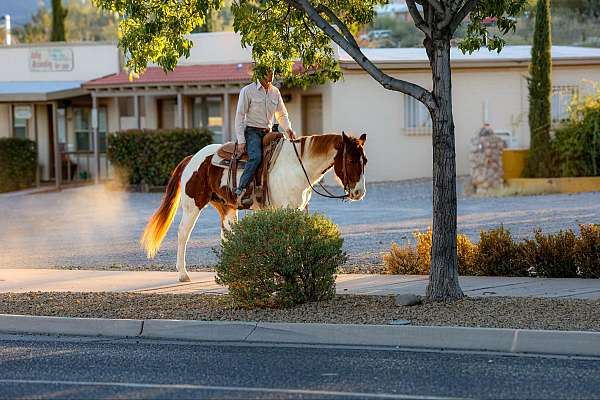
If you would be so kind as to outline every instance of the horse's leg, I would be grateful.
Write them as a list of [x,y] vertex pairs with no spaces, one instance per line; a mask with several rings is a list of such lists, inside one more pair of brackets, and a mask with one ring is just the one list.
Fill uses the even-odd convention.
[[[223,228],[227,230],[230,230],[233,224],[236,224],[238,220],[238,211],[236,208],[232,207],[228,207],[227,206],[226,213],[222,227]],[[223,231],[222,233],[222,238],[223,236]]]
[[187,282],[191,280],[187,272],[185,259],[187,242],[188,242],[191,232],[200,213],[201,209],[196,204],[193,199],[185,195],[182,195],[181,205],[182,203],[183,215],[178,230],[178,243],[177,262],[178,278],[180,282]]
[[214,202],[209,203],[218,211],[221,218],[221,239],[224,240],[224,234],[225,230],[230,230],[232,225],[237,222],[237,209],[228,206],[221,203]]

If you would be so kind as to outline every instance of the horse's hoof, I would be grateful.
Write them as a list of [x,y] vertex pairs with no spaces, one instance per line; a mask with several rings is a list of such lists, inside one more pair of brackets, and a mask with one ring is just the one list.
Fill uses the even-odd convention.
[[184,274],[186,275],[179,275],[179,278],[178,278],[180,282],[190,282],[191,280],[188,274]]

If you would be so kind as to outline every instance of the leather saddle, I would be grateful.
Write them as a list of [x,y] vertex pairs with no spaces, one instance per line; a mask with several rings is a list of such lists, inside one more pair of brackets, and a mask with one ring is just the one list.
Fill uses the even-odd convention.
[[[268,201],[268,175],[269,167],[276,159],[281,147],[279,145],[284,137],[282,133],[268,133],[262,138],[263,151],[261,163],[254,176],[247,190],[247,195],[253,196],[261,205],[265,205]],[[249,155],[245,153],[237,157],[235,155],[235,142],[227,142],[220,147],[214,155],[211,162],[215,166],[226,169],[228,173],[228,186],[231,192],[235,191],[237,184],[237,171],[244,169]]]
[[[231,161],[234,156],[236,143],[232,142],[227,142],[220,147],[215,154],[222,160],[226,162],[212,163],[218,166],[226,167],[230,167]],[[263,160],[266,151],[270,146],[273,142],[283,138],[283,134],[279,133],[269,133],[264,136],[262,140],[263,150]],[[238,169],[242,169],[245,167],[245,163],[248,159],[248,154],[244,153],[241,157],[238,157]],[[240,160],[243,163],[239,163]]]

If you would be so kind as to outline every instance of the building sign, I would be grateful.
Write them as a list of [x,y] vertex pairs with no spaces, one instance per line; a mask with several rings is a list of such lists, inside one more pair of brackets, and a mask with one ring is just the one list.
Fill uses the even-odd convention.
[[23,105],[21,106],[14,106],[14,118],[17,119],[24,119],[29,120],[32,116],[32,109],[30,105]]
[[42,48],[34,48],[30,49],[30,71],[35,72],[57,72],[72,71],[74,63],[73,51],[69,48],[55,47],[44,47]]

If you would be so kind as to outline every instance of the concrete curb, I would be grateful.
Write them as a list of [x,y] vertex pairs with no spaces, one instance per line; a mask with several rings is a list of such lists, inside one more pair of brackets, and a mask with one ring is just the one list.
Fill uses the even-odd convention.
[[41,334],[146,338],[153,339],[167,339],[218,342],[230,341],[252,343],[282,343],[316,345],[383,346],[408,348],[503,352],[508,353],[526,353],[600,357],[600,332],[561,331],[454,327],[374,325],[282,323],[231,321],[132,320],[74,318],[7,315],[0,314],[0,333],[28,333]]
[[132,337],[138,336],[142,331],[143,321],[139,320],[115,319],[81,318],[55,317],[35,316],[13,315],[0,314],[0,333],[25,333],[67,335]]

